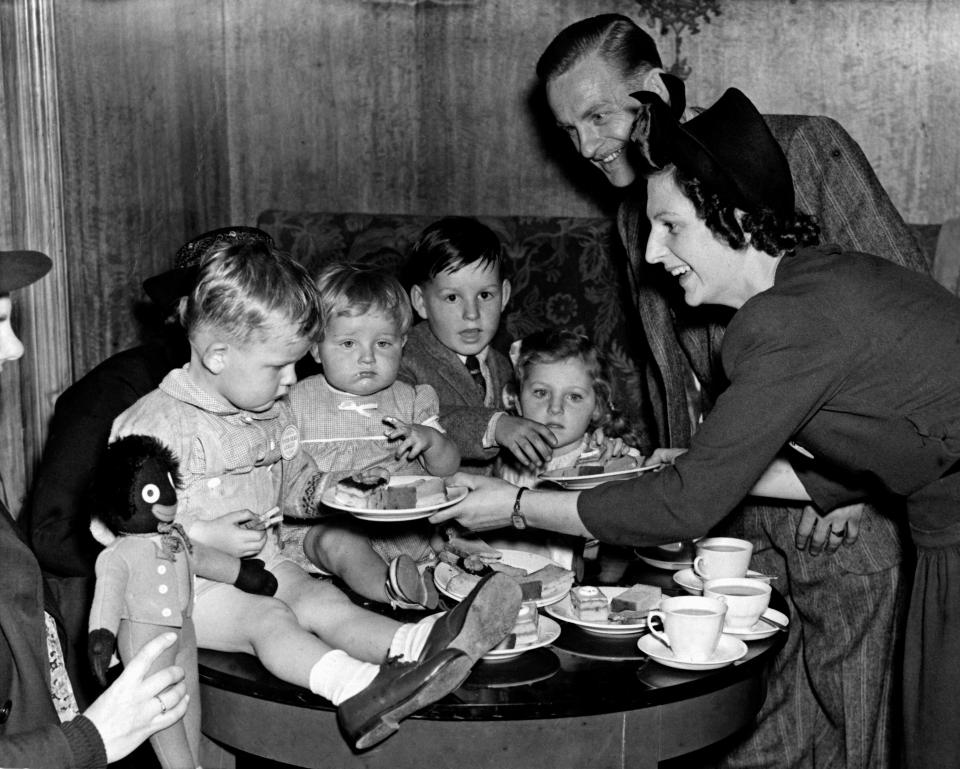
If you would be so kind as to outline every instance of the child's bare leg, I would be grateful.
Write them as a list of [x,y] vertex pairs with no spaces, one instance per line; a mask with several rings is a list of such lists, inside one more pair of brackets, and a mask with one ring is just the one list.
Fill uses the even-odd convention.
[[386,588],[388,573],[388,566],[372,547],[369,538],[358,521],[349,516],[339,516],[329,524],[322,523],[311,527],[304,540],[304,553],[309,560],[323,570],[339,577],[353,590],[363,597],[387,604],[391,600]]
[[222,651],[241,652],[255,655],[268,670],[282,680],[309,688],[311,668],[320,658],[331,650],[331,646],[300,625],[291,608],[278,599],[245,593],[225,584],[199,596],[193,619],[196,629],[198,647]]
[[330,581],[313,578],[293,562],[285,561],[271,569],[277,578],[279,587],[276,596],[291,608],[302,626],[321,638],[332,647],[342,649],[357,659],[377,663],[383,662],[388,655],[394,637],[402,623],[367,610],[354,603]]

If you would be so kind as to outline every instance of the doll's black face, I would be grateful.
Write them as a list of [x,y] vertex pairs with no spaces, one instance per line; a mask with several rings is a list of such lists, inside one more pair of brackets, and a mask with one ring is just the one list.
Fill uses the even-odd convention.
[[176,511],[177,494],[165,464],[156,458],[151,457],[146,459],[141,467],[131,480],[129,495],[129,505],[130,517],[121,523],[121,531],[125,533],[148,533],[156,531],[159,523],[172,521]]

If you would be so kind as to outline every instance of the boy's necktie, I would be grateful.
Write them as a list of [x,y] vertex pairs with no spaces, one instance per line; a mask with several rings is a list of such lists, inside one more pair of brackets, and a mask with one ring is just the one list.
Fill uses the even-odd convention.
[[485,399],[486,393],[486,383],[481,370],[479,359],[474,354],[466,356],[465,364],[467,369],[473,378],[483,398]]

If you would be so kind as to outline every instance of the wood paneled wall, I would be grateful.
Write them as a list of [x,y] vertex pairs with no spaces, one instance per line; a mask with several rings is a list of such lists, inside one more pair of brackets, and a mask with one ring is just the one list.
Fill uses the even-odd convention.
[[[77,376],[142,336],[141,280],[170,266],[175,249],[193,233],[227,224],[252,224],[264,208],[417,213],[592,215],[609,210],[610,200],[583,169],[564,168],[558,160],[569,151],[532,119],[530,102],[535,58],[559,29],[578,18],[610,10],[629,14],[650,30],[654,28],[634,0],[43,0],[53,8],[56,35],[67,279],[70,303],[70,350]],[[936,221],[960,213],[960,143],[954,135],[960,112],[960,4],[953,0],[722,0],[722,14],[682,43],[690,67],[690,101],[708,105],[730,84],[744,89],[763,111],[825,113],[839,119],[859,142],[908,221]],[[2,435],[10,439],[10,385],[5,378]],[[672,62],[672,41],[663,37],[664,59]],[[25,0],[0,0],[5,10]]]

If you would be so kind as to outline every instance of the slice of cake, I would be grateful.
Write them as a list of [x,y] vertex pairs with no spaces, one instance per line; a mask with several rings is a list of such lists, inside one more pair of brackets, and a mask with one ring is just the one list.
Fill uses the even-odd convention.
[[609,613],[610,603],[608,599],[597,587],[589,586],[578,586],[571,589],[569,594],[572,612],[574,616],[583,621],[599,622],[606,621]]
[[536,643],[539,639],[539,614],[535,602],[524,602],[521,605],[515,626],[511,633],[516,636],[516,646],[522,646]]
[[662,590],[658,587],[641,584],[637,584],[627,590],[612,598],[610,604],[610,614],[613,615],[622,612],[632,612],[636,618],[642,618],[645,614],[658,605],[662,597]]
[[429,505],[440,504],[447,501],[447,494],[445,484],[443,478],[429,477],[425,477],[419,479],[413,484],[416,492],[416,506],[425,506]]
[[612,459],[605,463],[603,471],[607,473],[614,472],[636,468],[639,464],[639,460],[635,457],[628,455]]
[[349,507],[371,509],[382,509],[385,503],[389,478],[380,474],[364,473],[358,473],[343,479],[336,484],[334,498],[335,502]]
[[524,583],[539,582],[542,586],[542,596],[549,596],[568,592],[573,584],[574,572],[552,563],[523,577],[516,578],[521,587]]

